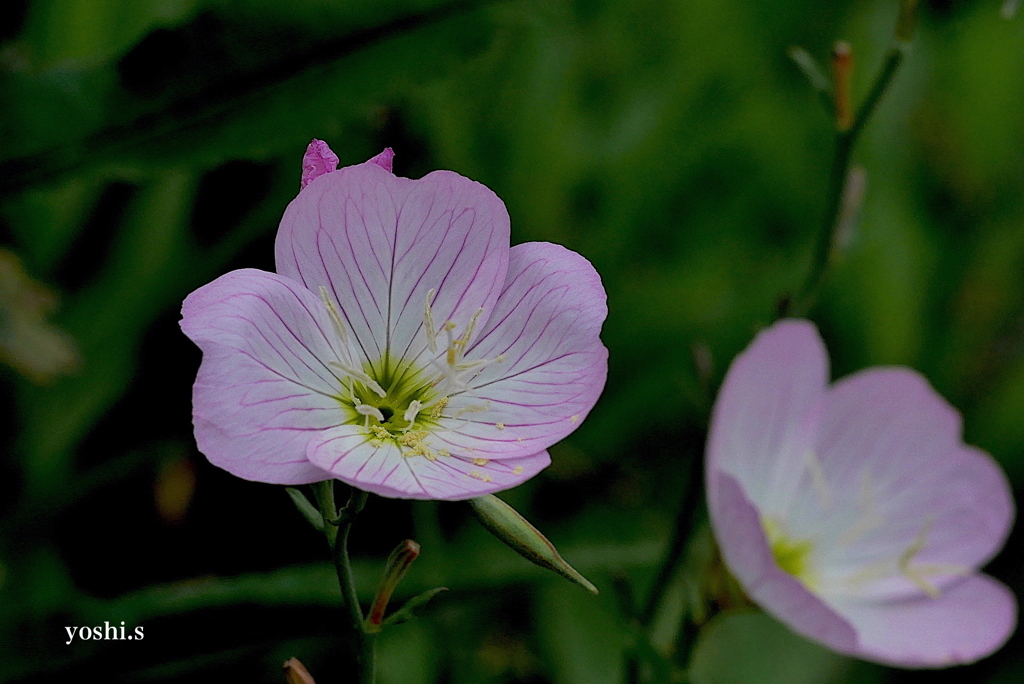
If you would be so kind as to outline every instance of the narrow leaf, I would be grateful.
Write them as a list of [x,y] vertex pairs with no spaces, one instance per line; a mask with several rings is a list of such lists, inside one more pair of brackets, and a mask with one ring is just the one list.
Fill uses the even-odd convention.
[[424,606],[438,594],[445,591],[449,591],[447,587],[438,587],[426,591],[410,599],[398,610],[384,620],[381,627],[394,624],[400,624],[408,621],[415,617],[418,610]]
[[299,511],[310,523],[317,531],[324,532],[324,520],[322,515],[312,504],[300,490],[290,487],[286,487],[286,491]]

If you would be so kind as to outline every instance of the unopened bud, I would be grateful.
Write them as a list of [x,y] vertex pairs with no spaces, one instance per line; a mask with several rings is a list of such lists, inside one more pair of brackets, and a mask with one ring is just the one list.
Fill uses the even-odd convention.
[[594,594],[598,594],[597,588],[566,562],[560,555],[550,541],[509,505],[494,495],[488,495],[468,500],[475,515],[485,528],[518,553],[531,562],[554,571],[571,581],[583,587]]
[[315,684],[314,680],[310,674],[299,660],[293,657],[286,661],[283,666],[287,684]]
[[420,545],[412,540],[405,540],[395,548],[388,560],[377,591],[364,625],[366,631],[372,633],[379,632],[384,621],[384,615],[393,592],[413,562],[420,553]]
[[851,88],[853,66],[852,47],[847,41],[836,41],[832,53],[832,66],[834,86],[834,103],[836,127],[840,132],[849,130],[853,124],[854,117]]

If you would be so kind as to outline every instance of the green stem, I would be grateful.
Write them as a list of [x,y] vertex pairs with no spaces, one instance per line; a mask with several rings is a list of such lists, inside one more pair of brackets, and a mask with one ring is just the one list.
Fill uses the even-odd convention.
[[635,630],[638,637],[635,650],[626,656],[625,669],[625,683],[636,684],[640,681],[640,660],[648,661],[654,671],[655,681],[661,681],[660,677],[664,675],[665,658],[650,644],[650,631],[667,592],[684,558],[703,495],[703,457],[695,452],[691,456],[688,478],[684,495],[670,541],[643,609],[635,619]]
[[849,129],[838,131],[836,135],[835,154],[829,180],[826,209],[811,269],[805,282],[792,304],[780,311],[781,315],[805,316],[815,302],[827,271],[832,260],[840,214],[847,183],[853,150],[864,127],[872,115],[902,62],[908,45],[901,42],[889,50],[867,97],[860,107]]
[[335,501],[333,479],[313,485],[321,512],[325,521],[324,532],[331,550],[342,596],[348,616],[348,630],[353,658],[357,666],[356,679],[352,680],[358,684],[373,684],[375,667],[375,635],[365,632],[363,615],[356,590],[348,549],[348,539],[352,524],[358,513],[362,511],[368,498],[367,492],[353,488],[348,503],[338,512]]

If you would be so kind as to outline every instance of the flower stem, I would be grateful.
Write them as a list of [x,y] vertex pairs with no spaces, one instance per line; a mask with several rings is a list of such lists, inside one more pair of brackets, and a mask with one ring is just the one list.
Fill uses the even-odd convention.
[[364,507],[368,498],[367,492],[352,487],[348,503],[339,511],[335,503],[333,479],[313,485],[318,503],[325,522],[324,530],[336,569],[340,588],[347,615],[349,642],[356,668],[356,678],[344,680],[361,684],[373,684],[375,667],[375,635],[365,632],[363,615],[356,591],[347,545],[349,533],[355,517]]
[[862,130],[872,115],[902,62],[908,47],[906,42],[898,41],[887,54],[867,97],[861,105],[849,127],[840,127],[836,134],[834,158],[829,180],[826,210],[810,272],[800,291],[789,305],[781,311],[781,315],[804,316],[815,303],[826,273],[833,260],[838,230],[843,223],[840,219],[844,197],[846,193],[853,150]]
[[667,547],[658,572],[643,608],[635,618],[635,629],[638,633],[637,648],[627,656],[625,667],[625,683],[635,684],[640,681],[640,660],[646,660],[655,671],[655,681],[662,681],[659,677],[664,675],[665,659],[650,643],[650,629],[658,615],[658,610],[664,602],[665,596],[684,559],[685,552],[692,533],[703,496],[704,461],[700,453],[693,453],[690,460],[687,484],[670,541]]

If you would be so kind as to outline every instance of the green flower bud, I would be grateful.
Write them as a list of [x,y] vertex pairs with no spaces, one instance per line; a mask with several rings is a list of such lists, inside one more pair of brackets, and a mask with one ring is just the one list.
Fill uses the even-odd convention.
[[599,593],[595,586],[567,563],[560,555],[551,542],[514,509],[493,494],[468,500],[476,517],[485,528],[526,559],[542,567],[550,569],[595,594]]

